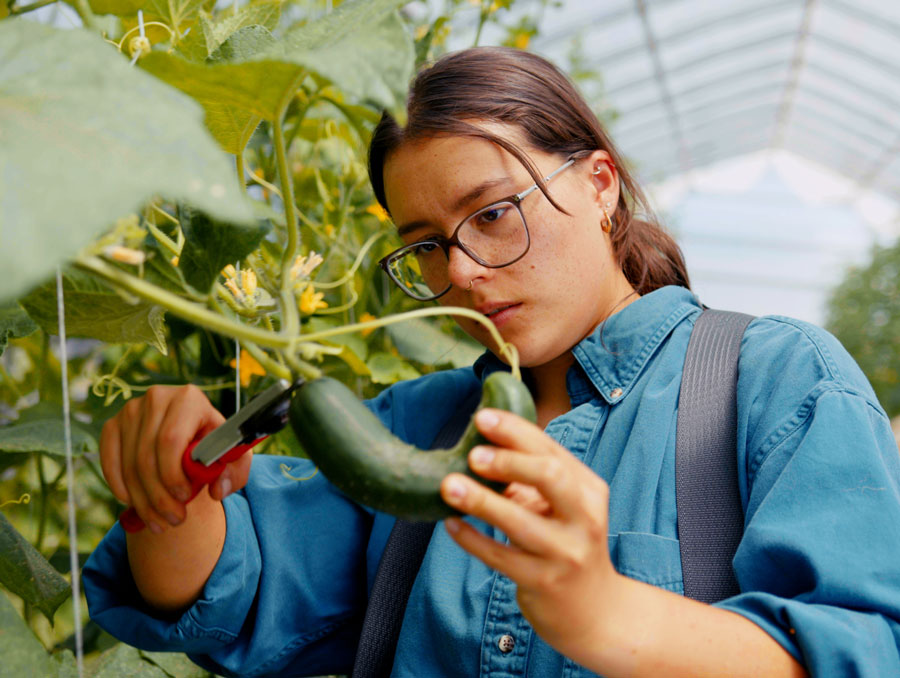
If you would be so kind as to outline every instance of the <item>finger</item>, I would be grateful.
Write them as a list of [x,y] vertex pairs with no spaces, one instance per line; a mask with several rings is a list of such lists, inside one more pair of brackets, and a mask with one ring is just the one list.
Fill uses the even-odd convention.
[[156,534],[162,534],[165,530],[169,522],[165,519],[154,510],[146,494],[140,481],[136,476],[132,477],[130,473],[125,474],[131,483],[132,490],[130,496],[130,505],[134,509],[150,531]]
[[246,485],[249,475],[252,459],[253,451],[248,451],[233,462],[227,465],[221,476],[210,486],[209,491],[211,497],[220,501],[229,494],[242,488]]
[[130,504],[130,497],[122,475],[122,455],[121,432],[117,418],[113,417],[106,422],[102,428],[100,442],[100,456],[101,468],[105,479],[111,490],[118,500],[126,504]]
[[466,551],[483,562],[488,566],[521,585],[533,581],[541,563],[537,556],[530,554],[515,546],[503,544],[479,531],[460,518],[449,518],[444,521],[445,527],[453,540]]
[[478,431],[497,446],[514,449],[531,454],[563,456],[572,456],[569,452],[546,434],[542,429],[535,424],[513,413],[498,409],[486,408],[476,412],[475,421]]
[[511,482],[502,492],[503,496],[537,514],[546,516],[550,515],[552,511],[552,507],[548,501],[542,496],[536,488],[516,482]]
[[137,448],[136,464],[144,495],[154,511],[165,519],[166,523],[177,526],[184,520],[185,514],[184,504],[175,498],[161,480],[159,472],[159,458],[158,447],[159,437],[167,434],[162,424],[164,418],[178,390],[167,387],[154,386],[149,389],[143,398],[142,419],[136,442]]
[[515,544],[525,551],[546,556],[557,553],[559,549],[560,534],[553,521],[537,514],[485,487],[473,479],[462,474],[452,473],[443,480],[441,486],[441,495],[448,504],[462,512],[481,519],[501,530]]
[[580,483],[593,481],[597,476],[573,458],[574,464],[561,457],[545,455],[530,455],[514,450],[484,446],[476,446],[469,454],[469,465],[479,475],[489,479],[508,483],[515,482],[534,487],[550,504],[554,512],[564,516],[575,516],[582,512]]
[[182,503],[189,501],[191,490],[191,481],[184,473],[181,462],[184,451],[192,441],[203,437],[222,423],[225,419],[212,405],[201,390],[193,386],[186,386],[179,389],[169,403],[159,425],[159,432],[155,442],[155,451],[160,481],[174,499]]

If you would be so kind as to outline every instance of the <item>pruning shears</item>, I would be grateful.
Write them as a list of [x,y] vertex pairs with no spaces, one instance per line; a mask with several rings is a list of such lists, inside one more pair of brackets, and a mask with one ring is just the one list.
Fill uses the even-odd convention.
[[[191,493],[188,502],[195,497],[203,487],[214,482],[224,470],[227,464],[232,462],[270,435],[281,430],[287,423],[291,397],[294,391],[305,382],[301,379],[293,382],[281,379],[256,396],[240,410],[207,435],[192,441],[182,454],[182,469],[191,482]],[[146,526],[133,507],[129,507],[119,516],[119,522],[127,532],[138,532]]]

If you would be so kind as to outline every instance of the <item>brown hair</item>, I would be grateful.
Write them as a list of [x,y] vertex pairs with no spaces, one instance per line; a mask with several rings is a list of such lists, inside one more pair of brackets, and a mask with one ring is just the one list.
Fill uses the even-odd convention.
[[[476,120],[512,124],[521,129],[528,144],[542,151],[577,158],[586,156],[596,149],[605,150],[615,163],[620,183],[619,201],[612,215],[611,243],[617,260],[630,284],[641,295],[667,285],[678,285],[689,288],[689,278],[680,248],[658,223],[643,194],[596,116],[564,73],[543,58],[528,52],[504,47],[480,47],[449,54],[420,72],[413,82],[407,104],[408,123],[403,128],[386,112],[374,130],[369,149],[369,175],[378,202],[387,210],[383,172],[387,156],[403,144],[441,134],[462,135],[484,138],[503,148],[519,160],[554,206],[565,212],[549,195],[533,162],[515,144],[465,121]],[[639,209],[641,218],[634,217]]]

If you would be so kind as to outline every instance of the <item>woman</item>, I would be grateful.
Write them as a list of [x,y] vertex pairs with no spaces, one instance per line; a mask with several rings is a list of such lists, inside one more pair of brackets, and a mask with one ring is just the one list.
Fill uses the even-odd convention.
[[[469,464],[482,476],[511,483],[502,496],[461,475],[448,475],[441,488],[445,500],[469,516],[435,531],[406,610],[392,675],[693,676],[897,675],[900,669],[900,459],[885,414],[852,359],[827,332],[787,318],[759,318],[748,327],[742,343],[738,389],[738,464],[746,530],[733,564],[742,593],[712,606],[683,598],[674,491],[675,420],[684,353],[699,310],[678,248],[656,224],[634,217],[645,202],[599,123],[565,77],[540,57],[512,50],[483,47],[451,55],[419,74],[411,94],[406,128],[385,117],[372,138],[369,173],[378,199],[390,213],[407,245],[386,259],[385,268],[409,295],[482,311],[517,348],[538,410],[538,426],[497,410],[481,412],[477,425],[496,446],[473,449]],[[103,429],[103,468],[114,494],[135,506],[154,531],[126,537],[115,527],[85,568],[92,618],[128,642],[152,649],[180,649],[217,672],[245,675],[295,675],[350,671],[368,590],[393,519],[352,504],[321,478],[293,484],[266,458],[236,461],[216,485],[185,508],[178,454],[195,435],[215,427],[222,418],[195,388],[157,389],[130,403]],[[369,404],[397,436],[427,448],[449,415],[502,362],[489,350],[474,367],[435,374],[387,390]],[[462,328],[491,350],[491,340],[477,324],[461,319]]]

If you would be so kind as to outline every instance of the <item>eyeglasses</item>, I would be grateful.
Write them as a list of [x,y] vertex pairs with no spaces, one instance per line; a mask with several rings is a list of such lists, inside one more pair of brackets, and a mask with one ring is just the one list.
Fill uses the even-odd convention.
[[[433,237],[406,245],[392,252],[379,261],[380,266],[405,294],[420,301],[434,300],[446,294],[452,286],[449,271],[450,247],[454,245],[479,264],[489,268],[501,268],[511,265],[525,256],[530,246],[530,237],[521,205],[523,199],[539,188],[537,182],[521,192],[483,207],[462,221],[449,238]],[[576,162],[570,159],[542,180],[545,184]]]

